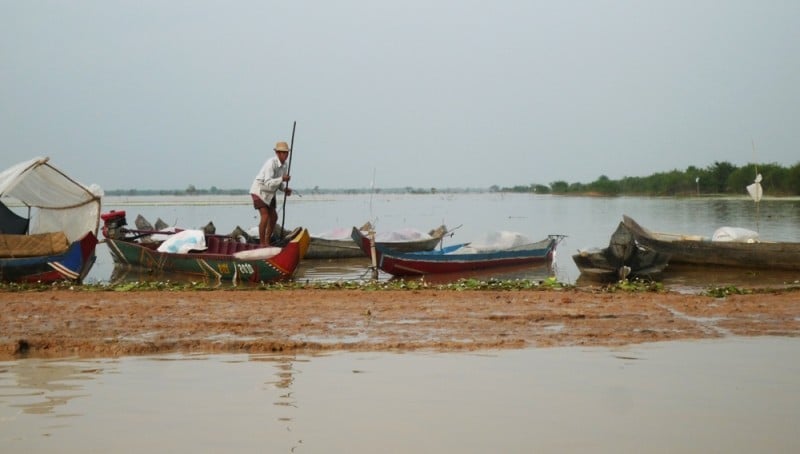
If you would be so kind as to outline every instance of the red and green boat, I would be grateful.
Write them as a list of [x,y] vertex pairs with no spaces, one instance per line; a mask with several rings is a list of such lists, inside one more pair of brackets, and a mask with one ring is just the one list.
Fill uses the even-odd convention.
[[201,234],[204,241],[194,249],[186,252],[171,252],[161,247],[166,241],[152,241],[153,236],[161,235],[162,232],[133,230],[124,227],[125,223],[125,211],[113,211],[100,216],[105,222],[103,230],[109,250],[115,263],[119,266],[137,267],[154,274],[163,273],[178,273],[197,276],[216,281],[230,281],[234,283],[266,283],[284,280],[291,278],[308,247],[310,236],[306,228],[297,228],[286,237],[282,247],[261,247],[257,244],[239,242],[233,238],[221,235]]

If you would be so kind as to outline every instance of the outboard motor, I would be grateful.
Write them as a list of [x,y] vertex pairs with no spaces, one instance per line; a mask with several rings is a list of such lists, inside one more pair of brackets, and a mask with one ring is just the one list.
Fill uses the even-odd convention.
[[125,234],[122,228],[123,226],[127,225],[126,220],[126,214],[125,210],[117,211],[112,210],[111,212],[101,214],[101,218],[104,222],[102,230],[103,235],[107,238],[122,238]]

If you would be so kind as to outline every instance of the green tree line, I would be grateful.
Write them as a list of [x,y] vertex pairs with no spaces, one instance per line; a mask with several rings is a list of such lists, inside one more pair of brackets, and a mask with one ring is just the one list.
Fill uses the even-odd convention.
[[765,164],[750,164],[740,167],[723,160],[702,169],[690,165],[685,171],[677,170],[656,173],[649,176],[639,177],[624,177],[618,180],[613,180],[604,175],[590,183],[568,183],[564,181],[551,182],[549,186],[538,184],[498,189],[507,192],[525,192],[567,194],[630,195],[663,196],[734,194],[738,195],[746,193],[746,186],[753,183],[757,174],[762,174],[761,184],[765,195],[776,196],[800,196],[800,162],[788,168],[775,163]]

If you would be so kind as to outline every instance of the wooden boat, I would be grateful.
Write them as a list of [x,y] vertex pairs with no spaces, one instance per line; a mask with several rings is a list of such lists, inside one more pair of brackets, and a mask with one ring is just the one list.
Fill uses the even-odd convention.
[[[125,229],[125,211],[116,211],[102,215],[105,222],[103,230],[109,250],[115,263],[119,265],[140,267],[154,273],[165,272],[175,272],[199,276],[217,281],[228,280],[234,282],[265,283],[289,279],[294,273],[301,259],[307,250],[309,241],[308,231],[303,228],[296,228],[287,238],[286,244],[282,247],[261,247],[257,244],[240,242],[228,236],[207,234],[200,230],[185,230],[175,233],[191,232],[200,236],[203,240],[195,249],[187,252],[164,249],[165,241],[154,238],[158,232]],[[144,237],[151,237],[146,241],[139,241]]]
[[[9,282],[47,283],[64,280],[81,283],[95,262],[102,190],[97,186],[88,187],[74,180],[50,164],[47,157],[22,162],[0,173],[0,258],[0,281]],[[6,205],[19,206],[20,210],[14,211]],[[28,211],[24,217],[16,211]]]
[[[311,259],[337,259],[348,258],[363,257],[366,256],[359,246],[352,238],[340,239],[328,239],[312,236],[310,241],[309,248],[306,258]],[[406,252],[429,251],[434,249],[448,232],[446,226],[442,225],[428,233],[430,237],[416,240],[392,241],[379,241],[376,243],[384,247],[395,251]],[[365,226],[360,229],[365,232],[369,228]]]
[[656,251],[637,242],[630,231],[625,226],[621,221],[611,238],[608,247],[602,249],[582,250],[572,256],[573,260],[583,275],[601,280],[617,279],[621,280],[631,277],[644,277],[651,278],[660,274],[669,262],[669,254]]
[[347,258],[364,257],[364,254],[358,246],[350,239],[328,239],[312,236],[310,241],[308,254],[307,258],[312,259],[338,259]]
[[[406,252],[395,251],[380,244],[375,244],[376,259],[378,268],[385,272],[396,276],[419,275],[445,273],[454,273],[500,267],[550,262],[563,235],[551,235],[544,240],[511,248],[492,250],[470,250],[469,243],[453,245],[430,251]],[[372,241],[361,231],[354,227],[352,231],[352,238],[368,256],[371,255]]]
[[[304,258],[309,259],[336,259],[359,258],[365,257],[364,253],[351,237],[333,239],[311,235],[308,251]],[[406,252],[433,250],[449,232],[446,226],[442,225],[428,232],[429,238],[408,240],[378,241],[378,243],[394,250]],[[229,235],[235,238],[239,238],[244,242],[258,242],[258,238],[251,235],[238,225]],[[281,234],[285,236],[288,232],[278,224],[277,228],[279,235],[273,235],[277,240]],[[366,231],[372,228],[371,223],[366,223],[359,230]]]
[[714,266],[762,269],[800,270],[800,243],[792,242],[775,242],[755,241],[751,242],[715,241],[701,236],[653,232],[641,226],[629,216],[623,216],[623,223],[639,244],[670,256],[670,263],[703,266]]

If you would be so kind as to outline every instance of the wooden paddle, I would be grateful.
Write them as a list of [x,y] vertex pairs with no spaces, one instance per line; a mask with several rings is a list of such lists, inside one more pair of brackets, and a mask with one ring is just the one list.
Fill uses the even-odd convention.
[[[290,150],[289,157],[289,161],[287,171],[287,175],[291,175],[291,167],[293,152],[293,145],[296,127],[296,121],[294,121],[292,131],[289,150]],[[285,225],[285,216],[287,193],[284,189],[284,194],[282,210],[281,233],[281,242],[283,241],[285,232],[286,232]],[[287,180],[285,189],[289,189],[289,183]]]

